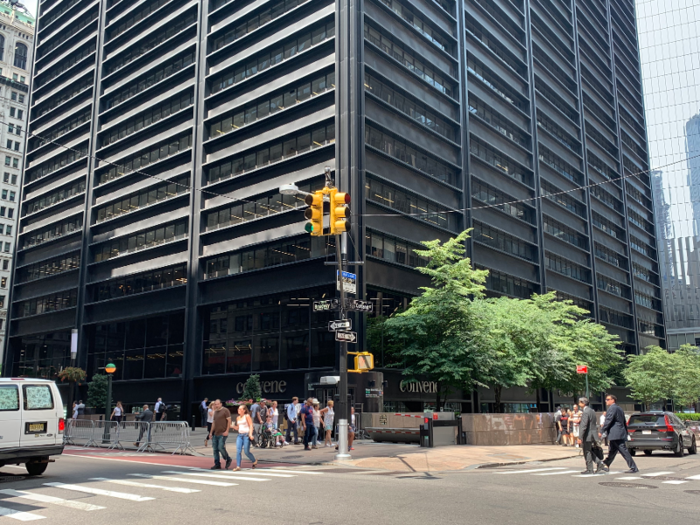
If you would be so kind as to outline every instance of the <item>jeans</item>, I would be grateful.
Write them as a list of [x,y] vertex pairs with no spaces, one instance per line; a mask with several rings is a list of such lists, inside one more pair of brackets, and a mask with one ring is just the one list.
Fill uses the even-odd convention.
[[255,443],[259,446],[259,440],[261,433],[261,429],[262,425],[259,423],[254,423],[253,426],[253,434]]
[[293,430],[294,436],[294,442],[296,443],[298,440],[298,433],[296,421],[288,421],[287,424],[286,437],[286,441],[290,443],[291,437],[291,433]]
[[241,467],[242,459],[242,449],[244,450],[246,457],[253,463],[257,462],[254,456],[250,451],[250,438],[248,434],[239,434],[237,438],[237,442],[236,447],[237,451],[236,453],[237,467]]
[[220,458],[220,454],[226,462],[231,459],[225,448],[226,440],[228,436],[220,435],[213,435],[212,438],[212,446],[214,458],[215,465],[219,466],[221,465]]
[[319,428],[315,426],[313,428],[313,433],[312,444],[313,446],[317,446],[319,433]]
[[311,424],[307,424],[306,427],[303,440],[304,447],[305,449],[309,448],[309,444],[312,442],[314,435],[314,431],[315,427]]

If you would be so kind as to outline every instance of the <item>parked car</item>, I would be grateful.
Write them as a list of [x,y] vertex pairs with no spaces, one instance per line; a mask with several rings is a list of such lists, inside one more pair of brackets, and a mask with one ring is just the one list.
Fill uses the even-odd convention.
[[649,411],[630,415],[628,422],[628,429],[630,437],[627,446],[633,456],[637,450],[643,451],[645,455],[651,455],[653,450],[666,450],[674,452],[676,456],[682,457],[687,449],[689,454],[697,454],[697,448],[696,437],[676,415],[670,412],[658,411]]
[[66,422],[64,418],[62,398],[54,381],[24,378],[0,378],[0,466],[24,464],[30,475],[40,475],[44,473],[52,456],[62,454],[64,448],[63,437]]

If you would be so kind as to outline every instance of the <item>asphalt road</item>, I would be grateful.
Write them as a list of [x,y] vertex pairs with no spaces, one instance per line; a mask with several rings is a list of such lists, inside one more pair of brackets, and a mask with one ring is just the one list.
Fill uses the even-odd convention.
[[155,524],[208,523],[260,523],[280,525],[318,525],[367,523],[407,525],[431,523],[448,524],[539,524],[584,519],[605,523],[657,524],[696,520],[700,496],[700,455],[677,458],[665,453],[635,458],[642,472],[636,475],[613,474],[627,469],[618,457],[611,474],[579,478],[584,463],[579,459],[446,473],[397,473],[328,467],[277,466],[239,473],[203,470],[185,466],[177,457],[168,460],[168,464],[157,464],[164,456],[115,456],[107,452],[93,457],[63,455],[40,477],[25,477],[24,470],[13,466],[0,468],[0,525],[26,521],[42,521],[47,525],[73,522],[100,525],[146,523]]

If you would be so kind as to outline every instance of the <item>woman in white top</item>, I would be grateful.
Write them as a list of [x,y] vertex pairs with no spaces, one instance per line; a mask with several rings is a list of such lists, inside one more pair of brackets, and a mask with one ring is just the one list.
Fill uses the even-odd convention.
[[116,405],[112,412],[110,419],[110,421],[116,421],[117,423],[121,423],[123,416],[123,407],[121,401],[117,401]]
[[253,463],[251,468],[256,468],[257,464],[257,460],[250,451],[250,445],[253,438],[253,424],[249,409],[246,405],[240,405],[238,409],[238,416],[235,423],[231,427],[238,432],[237,443],[237,466],[232,470],[237,471],[241,470],[242,458],[241,450],[244,450],[246,457]]
[[208,445],[208,437],[211,433],[212,425],[213,424],[214,410],[212,407],[213,401],[209,403],[207,410],[207,434],[205,438],[205,447],[209,446]]
[[312,449],[316,449],[317,447],[319,432],[320,432],[319,428],[321,424],[321,414],[319,408],[319,404],[316,399],[314,399],[313,408],[313,421],[314,429],[312,441]]
[[325,436],[324,443],[327,448],[333,446],[331,435],[333,430],[334,418],[334,403],[331,399],[327,404],[327,407],[321,410],[320,412],[323,418],[323,425],[325,432]]
[[[273,401],[271,406],[268,410],[268,416],[271,416],[272,422],[273,434],[277,434],[279,429],[278,425],[279,419],[279,414],[278,405],[277,401]],[[279,435],[276,439],[276,446],[282,446],[283,440]]]

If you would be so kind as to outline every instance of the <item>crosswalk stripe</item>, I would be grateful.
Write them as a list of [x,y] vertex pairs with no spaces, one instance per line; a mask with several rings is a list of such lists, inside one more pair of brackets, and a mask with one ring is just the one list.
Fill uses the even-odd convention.
[[614,475],[618,475],[622,473],[620,472],[600,472],[602,473],[585,474],[575,475],[571,477],[575,477],[580,478],[597,477],[607,476]]
[[90,481],[101,481],[128,486],[159,489],[167,491],[188,494],[202,492],[198,489],[194,489],[178,487],[171,487],[128,480],[123,480],[104,478],[90,478]]
[[689,480],[700,480],[700,475],[695,475],[693,476],[687,477],[684,479]]
[[[296,477],[292,474],[287,474],[273,473],[257,469],[259,470],[251,470],[229,471],[225,470],[215,471],[220,474],[235,475],[258,475],[264,472],[264,476],[275,477],[289,478]],[[205,469],[190,467],[188,470],[192,471],[203,472],[212,472]],[[185,474],[185,471],[181,472]]]
[[223,487],[229,487],[236,486],[236,483],[230,483],[206,480],[188,479],[181,477],[164,476],[143,474],[129,474],[127,475],[141,477],[150,479],[166,481],[183,482],[190,483]]
[[[194,472],[170,471],[163,471],[164,474],[174,474],[182,476],[189,476],[208,477],[222,479],[231,479],[249,481],[259,482],[270,481],[269,479],[252,477],[238,476],[234,474],[238,473],[231,473],[230,475],[222,474],[215,474]],[[185,479],[183,478],[177,478],[180,479]]]
[[642,474],[643,477],[650,477],[663,476],[675,473],[671,471],[667,471],[665,472],[658,472],[654,473]]
[[557,475],[570,474],[579,472],[581,471],[573,470],[569,470],[565,471],[561,471],[551,472],[532,474],[534,475],[539,476],[548,476]]
[[662,484],[668,484],[679,485],[681,484],[688,483],[688,481],[682,480],[670,480],[668,481],[663,481]]
[[519,474],[534,473],[547,471],[558,470],[564,470],[564,467],[550,467],[552,468],[547,468],[527,470],[520,470],[510,471],[496,472],[496,474]]
[[67,500],[48,495],[10,489],[0,489],[0,494],[4,494],[9,496],[26,499],[34,501],[56,505],[74,509],[87,511],[100,510],[106,508],[101,506],[84,503],[79,501]]
[[307,475],[321,475],[324,473],[321,471],[293,470],[276,469],[271,469],[261,468],[255,470],[264,473],[277,473]]
[[0,516],[4,516],[21,521],[32,521],[47,518],[44,516],[28,512],[24,512],[2,507],[0,507]]
[[44,485],[63,489],[92,494],[139,502],[149,501],[156,498],[146,497],[128,493],[109,491],[91,487],[68,484],[57,482],[43,483]]

